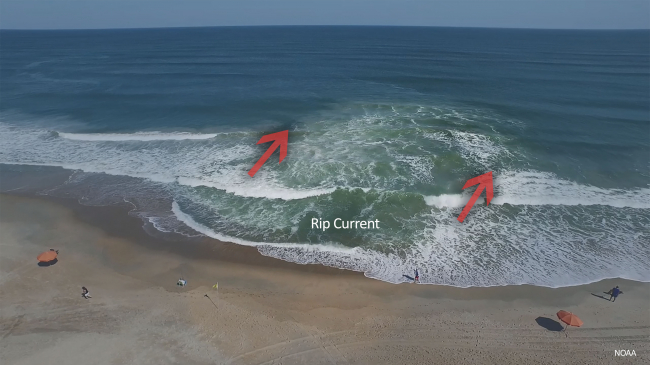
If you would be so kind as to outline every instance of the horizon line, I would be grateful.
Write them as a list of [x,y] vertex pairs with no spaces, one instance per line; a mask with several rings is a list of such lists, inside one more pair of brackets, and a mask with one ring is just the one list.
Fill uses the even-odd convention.
[[104,28],[4,28],[0,27],[0,31],[78,31],[91,30],[95,31],[104,30],[150,30],[173,29],[221,28],[232,28],[275,27],[377,27],[408,28],[443,28],[466,29],[488,29],[511,30],[547,30],[551,31],[555,30],[568,31],[650,31],[650,27],[646,28],[546,28],[524,27],[496,27],[474,26],[447,26],[425,25],[372,25],[368,24],[362,25],[343,25],[311,24],[307,25],[295,24],[279,25],[270,24],[268,25],[217,25],[195,26],[177,26],[155,27],[126,27]]

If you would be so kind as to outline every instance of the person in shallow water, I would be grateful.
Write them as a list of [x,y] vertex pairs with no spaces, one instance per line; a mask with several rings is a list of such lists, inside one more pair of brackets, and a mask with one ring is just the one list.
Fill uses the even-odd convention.
[[419,274],[417,269],[416,267],[415,272],[414,283],[419,283]]
[[615,301],[618,296],[618,295],[623,293],[619,288],[617,285],[615,288],[611,289],[609,293],[607,294],[610,294],[610,301]]

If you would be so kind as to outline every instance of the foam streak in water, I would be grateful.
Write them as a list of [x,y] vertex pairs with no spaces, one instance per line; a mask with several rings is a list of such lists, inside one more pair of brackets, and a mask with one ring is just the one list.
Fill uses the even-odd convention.
[[115,142],[132,141],[154,141],[177,140],[203,140],[213,138],[220,134],[215,133],[209,134],[204,134],[181,132],[172,132],[168,133],[158,132],[139,132],[126,134],[110,133],[90,133],[86,134],[78,133],[73,133],[57,132],[60,137],[71,140],[82,141],[111,141]]

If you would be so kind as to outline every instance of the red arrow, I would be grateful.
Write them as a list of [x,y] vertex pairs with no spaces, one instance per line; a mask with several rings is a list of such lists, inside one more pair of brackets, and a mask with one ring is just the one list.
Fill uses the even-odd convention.
[[474,185],[479,184],[478,188],[476,190],[467,204],[459,216],[458,221],[462,223],[482,192],[484,187],[486,190],[487,205],[488,203],[488,206],[493,197],[493,182],[492,172],[487,173],[471,179],[467,181],[463,188],[465,189]]
[[266,143],[271,141],[275,141],[267,150],[252,168],[248,173],[252,178],[256,173],[269,158],[271,156],[278,146],[280,146],[280,153],[279,162],[280,164],[287,155],[288,137],[288,130],[270,134],[269,134],[262,137],[257,143],[258,144]]

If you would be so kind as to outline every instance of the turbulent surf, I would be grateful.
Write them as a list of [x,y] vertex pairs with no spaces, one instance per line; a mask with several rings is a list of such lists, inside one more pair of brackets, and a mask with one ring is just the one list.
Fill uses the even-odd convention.
[[[477,43],[462,30],[379,28],[382,38],[369,37],[368,29],[350,29],[352,36],[342,38],[335,30],[309,29],[311,36],[274,29],[257,34],[256,47],[245,50],[228,41],[216,50],[206,45],[222,38],[224,30],[179,30],[164,53],[147,46],[158,30],[102,31],[81,36],[67,55],[47,54],[39,37],[19,40],[15,34],[3,35],[1,88],[0,159],[4,171],[22,172],[57,166],[69,170],[67,183],[40,189],[41,194],[74,197],[84,204],[105,205],[129,201],[135,214],[161,231],[191,236],[204,235],[256,248],[263,254],[302,264],[314,263],[363,272],[370,277],[398,284],[417,267],[422,283],[468,286],[531,284],[556,287],[580,284],[612,276],[650,281],[650,210],[648,116],[648,46],[642,33],[600,43],[584,32],[569,39],[548,31],[492,30],[474,34],[483,40]],[[488,207],[481,197],[463,224],[456,219],[474,191],[462,191],[465,180],[493,170],[495,197]],[[255,144],[263,134],[289,129],[288,157],[279,165],[275,154],[252,179],[247,173],[268,146]],[[513,32],[515,41],[544,50],[550,38],[561,47],[547,49],[548,55],[567,63],[535,63],[540,55],[530,47],[510,48],[500,42],[502,32]],[[312,229],[313,220],[380,221],[380,229]],[[95,38],[123,42],[129,51],[126,59]],[[41,51],[20,52],[25,41]],[[49,35],[48,42],[65,42],[64,35]],[[613,78],[611,72],[630,70],[629,76]],[[195,46],[191,55],[181,51],[190,44]],[[97,44],[93,51],[85,52],[84,44]],[[251,36],[243,31],[230,36],[244,38]],[[497,75],[506,72],[519,83]]]

